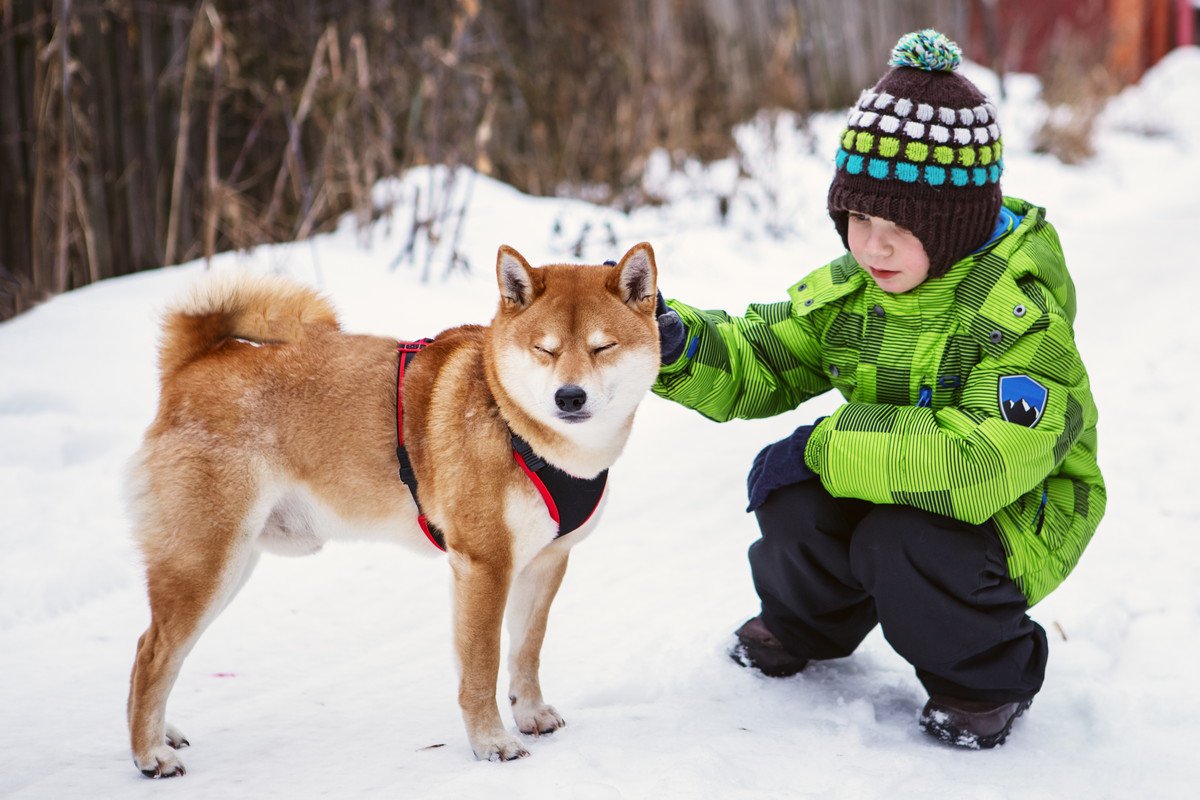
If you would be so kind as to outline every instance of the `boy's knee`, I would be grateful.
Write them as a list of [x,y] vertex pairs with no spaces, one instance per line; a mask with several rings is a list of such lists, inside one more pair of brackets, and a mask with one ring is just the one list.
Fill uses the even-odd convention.
[[940,560],[946,557],[944,535],[934,523],[933,515],[910,506],[900,505],[880,505],[864,518],[856,528],[851,540],[851,564],[856,571],[874,569],[876,565],[885,565],[890,572],[908,567],[918,568],[928,560]]
[[851,538],[850,549],[851,568],[861,580],[868,581],[874,576],[886,574],[894,577],[915,573],[921,576],[941,575],[949,581],[956,572],[977,576],[988,567],[1003,570],[1003,553],[998,538],[984,526],[975,526],[906,505],[880,505],[873,509],[857,526]]
[[856,527],[851,546],[852,552],[861,551],[862,557],[867,558],[888,555],[898,549],[903,549],[902,544],[907,538],[919,539],[924,527],[924,512],[910,506],[898,505],[878,505],[867,514]]
[[829,526],[833,515],[838,513],[833,499],[822,487],[819,480],[808,480],[782,487],[772,492],[755,513],[759,527],[764,538],[774,538],[781,537],[794,538],[806,531]]

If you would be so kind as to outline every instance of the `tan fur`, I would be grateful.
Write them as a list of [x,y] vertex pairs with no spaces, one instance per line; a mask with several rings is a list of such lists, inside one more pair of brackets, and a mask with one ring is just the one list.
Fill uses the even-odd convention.
[[[262,550],[296,556],[318,551],[328,538],[382,536],[430,553],[409,491],[397,478],[395,450],[396,359],[394,340],[343,333],[329,304],[307,288],[276,278],[209,279],[167,315],[160,355],[160,408],[130,469],[128,498],[146,564],[151,623],[137,643],[127,713],[135,765],[147,775],[168,777],[185,771],[174,750],[188,742],[164,720],[167,699],[183,660],[202,632],[248,579]],[[502,246],[496,268],[502,299],[492,325],[450,328],[409,364],[404,385],[405,438],[420,484],[422,509],[445,534],[453,578],[455,642],[461,669],[459,699],[472,748],[479,759],[508,760],[528,753],[503,727],[495,699],[502,621],[507,611],[512,642],[510,699],[519,730],[536,735],[553,731],[565,723],[542,698],[537,672],[548,610],[566,569],[567,551],[587,530],[555,540],[555,527],[536,491],[513,461],[507,433],[510,428],[557,468],[590,478],[614,462],[630,430],[634,410],[658,371],[658,338],[653,314],[656,273],[652,250],[645,244],[633,248],[616,268],[553,265],[533,270],[517,252]],[[570,383],[589,391],[582,418],[572,418],[555,399],[555,390]]]

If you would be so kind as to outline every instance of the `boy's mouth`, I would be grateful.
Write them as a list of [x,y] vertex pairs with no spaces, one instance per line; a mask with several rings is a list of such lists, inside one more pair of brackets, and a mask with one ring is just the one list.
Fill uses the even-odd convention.
[[869,273],[876,279],[888,279],[900,274],[899,271],[884,270],[876,268],[877,267],[868,266]]

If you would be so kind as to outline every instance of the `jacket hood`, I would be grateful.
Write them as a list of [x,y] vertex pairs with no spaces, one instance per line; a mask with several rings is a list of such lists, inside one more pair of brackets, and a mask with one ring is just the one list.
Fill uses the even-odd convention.
[[1019,283],[1031,278],[1045,287],[1072,325],[1076,314],[1076,290],[1067,268],[1057,232],[1045,218],[1045,209],[1018,198],[1004,197],[1004,206],[1023,219],[1015,229],[995,244],[996,253],[1006,258],[1008,262],[1007,276]]

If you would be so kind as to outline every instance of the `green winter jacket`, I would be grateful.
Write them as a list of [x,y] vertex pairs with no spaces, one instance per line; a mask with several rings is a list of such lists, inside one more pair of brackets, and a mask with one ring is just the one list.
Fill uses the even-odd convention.
[[1075,566],[1103,514],[1107,497],[1096,459],[1096,411],[1085,370],[1074,342],[1075,294],[1057,235],[1040,207],[1008,197],[1004,205],[1024,220],[986,248],[957,262],[948,273],[902,294],[883,293],[849,253],[812,273],[788,290],[788,301],[751,305],[743,318],[669,302],[688,328],[686,354],[662,369],[653,391],[718,421],[766,417],[794,409],[809,398],[836,387],[848,401],[814,428],[804,458],[831,494],[883,504],[905,504],[975,524],[993,519],[1006,549],[1009,572],[1032,606],[1054,589]]

